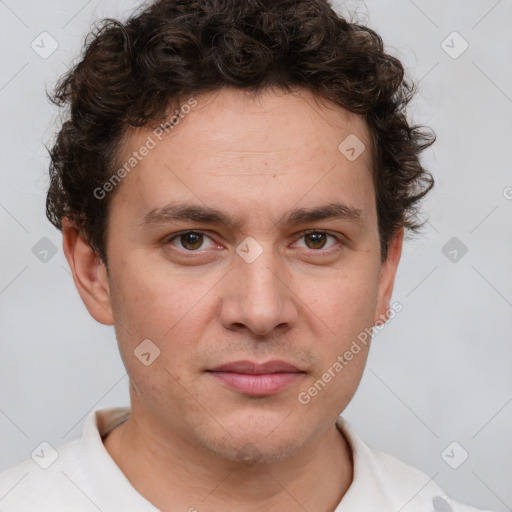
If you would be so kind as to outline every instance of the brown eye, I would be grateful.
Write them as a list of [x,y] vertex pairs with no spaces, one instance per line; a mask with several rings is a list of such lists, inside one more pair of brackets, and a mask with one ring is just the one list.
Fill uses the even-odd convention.
[[309,233],[303,236],[307,242],[306,243],[307,247],[311,249],[321,249],[325,246],[327,239],[328,234],[320,232]]
[[342,248],[343,244],[341,238],[328,232],[311,230],[311,231],[302,232],[298,242],[295,247],[312,251],[311,253],[317,253],[320,255],[331,253]]
[[200,232],[192,231],[185,231],[183,232],[174,234],[173,236],[167,239],[166,244],[172,245],[183,251],[192,252],[198,252],[198,249],[204,249],[209,247],[203,247],[204,243],[208,244],[208,239],[210,242],[210,247],[213,243],[210,238],[206,235]]
[[182,234],[179,238],[181,243],[184,248],[188,250],[195,250],[200,248],[203,243],[203,236],[201,233],[191,232]]

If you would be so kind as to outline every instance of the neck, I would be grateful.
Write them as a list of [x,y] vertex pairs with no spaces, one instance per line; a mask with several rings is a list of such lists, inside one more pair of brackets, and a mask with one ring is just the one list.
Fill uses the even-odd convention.
[[158,509],[205,512],[222,510],[227,512],[244,510],[248,512],[265,510],[265,512],[314,510],[320,512],[333,512],[350,486],[353,478],[353,463],[351,450],[345,438],[334,424],[319,436],[303,446],[290,457],[274,462],[254,463],[224,459],[209,451],[192,444],[181,436],[170,432],[160,433],[132,414],[129,420],[111,431],[104,441],[105,448],[134,488]]

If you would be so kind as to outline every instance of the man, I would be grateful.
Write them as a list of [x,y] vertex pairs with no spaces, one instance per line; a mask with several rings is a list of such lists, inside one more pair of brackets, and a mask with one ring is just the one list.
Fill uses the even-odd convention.
[[391,297],[405,229],[417,230],[416,207],[434,183],[431,174],[420,164],[419,155],[435,138],[406,122],[405,109],[413,94],[399,61],[383,52],[381,38],[370,29],[346,22],[323,0],[159,0],[123,23],[108,19],[92,37],[79,64],[62,78],[52,99],[70,111],[52,150],[47,215],[63,233],[63,245],[76,287],[90,314],[100,323],[115,326],[120,353],[130,379],[131,408],[94,411],[87,419],[82,439],[57,448],[58,458],[45,470],[28,460],[0,475],[1,510],[5,512],[52,511],[316,511],[471,511],[475,509],[450,500],[430,477],[365,444],[341,414],[355,393],[363,372],[370,344],[369,332],[397,313]]

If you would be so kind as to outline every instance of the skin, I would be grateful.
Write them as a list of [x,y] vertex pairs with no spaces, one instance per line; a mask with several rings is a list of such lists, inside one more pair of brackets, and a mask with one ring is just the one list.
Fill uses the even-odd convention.
[[[231,88],[198,97],[198,104],[123,180],[112,196],[107,243],[109,270],[67,220],[63,230],[64,250],[78,290],[90,314],[100,323],[115,326],[120,352],[130,379],[131,417],[104,439],[106,449],[134,487],[160,510],[235,511],[333,511],[353,480],[353,462],[349,445],[334,424],[354,395],[366,364],[367,346],[306,405],[299,403],[298,394],[308,389],[350,347],[357,335],[388,315],[395,274],[402,248],[403,228],[391,239],[387,260],[381,263],[374,188],[371,177],[371,138],[364,120],[301,89],[290,92],[269,89],[257,97]],[[289,362],[304,372],[291,386],[275,394],[255,398],[230,389],[206,371],[224,363],[244,359],[261,362],[277,359]],[[146,212],[177,200],[217,209],[240,222],[235,226],[187,221],[161,223],[145,228],[141,224]],[[363,223],[348,219],[333,219],[289,225],[278,225],[277,220],[293,209],[321,206],[338,201],[363,211]],[[118,156],[121,164],[153,133],[150,127],[128,133]],[[352,163],[337,148],[348,134],[356,134],[368,149]],[[160,356],[147,367],[132,352],[148,337],[161,350]],[[254,237],[264,252],[249,264],[235,250],[248,237]],[[167,242],[171,234],[194,229],[206,235],[193,245],[186,236]],[[327,232],[320,240],[302,234],[304,230]],[[250,452],[254,461],[241,460]]]

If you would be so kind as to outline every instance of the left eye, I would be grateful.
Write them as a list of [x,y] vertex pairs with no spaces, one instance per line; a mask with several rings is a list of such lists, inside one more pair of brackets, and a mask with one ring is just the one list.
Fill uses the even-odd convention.
[[[329,249],[335,246],[337,241],[336,237],[325,232],[319,231],[313,231],[311,232],[303,233],[300,240],[306,240],[306,248],[314,250]],[[326,247],[327,242],[329,238],[333,239],[335,243],[330,246],[331,247]]]

